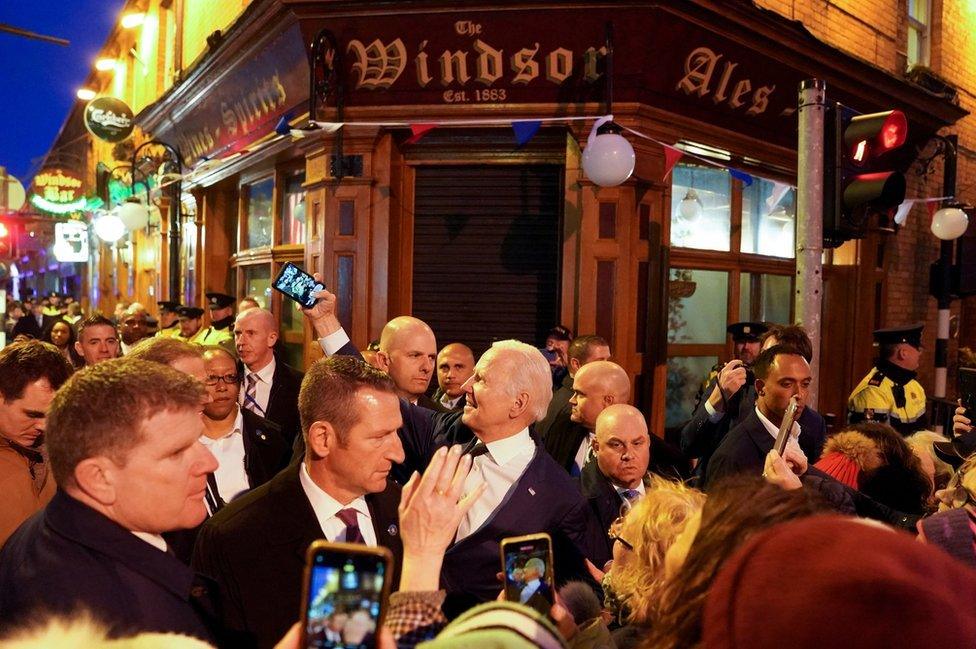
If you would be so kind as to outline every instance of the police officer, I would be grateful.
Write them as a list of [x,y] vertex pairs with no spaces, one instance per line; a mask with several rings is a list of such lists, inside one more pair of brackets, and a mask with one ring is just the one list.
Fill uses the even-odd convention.
[[206,292],[207,303],[210,310],[211,325],[203,330],[198,334],[199,338],[191,341],[203,345],[219,345],[236,357],[236,349],[234,343],[233,327],[234,323],[234,309],[235,297],[217,292]]
[[[759,353],[761,345],[760,338],[768,329],[767,325],[761,322],[739,322],[728,325],[727,332],[731,335],[733,343],[733,360],[742,361],[736,364],[730,363],[729,365],[740,365],[749,366]],[[718,376],[725,364],[719,363],[712,367],[709,374],[700,386],[695,398],[696,409],[709,387]],[[736,368],[730,366],[729,372]]]
[[159,330],[155,335],[165,337],[180,337],[179,317],[178,310],[181,306],[178,302],[170,301],[156,301],[159,308]]
[[204,330],[202,327],[202,319],[204,312],[203,308],[188,306],[182,306],[177,310],[179,317],[179,326],[180,332],[177,337],[182,340],[190,342],[204,344],[199,340]]
[[849,421],[853,423],[869,420],[887,423],[905,436],[928,427],[925,391],[916,379],[922,349],[921,337],[924,324],[917,324],[876,330],[872,333],[880,349],[877,364],[857,386],[850,396],[848,405]]

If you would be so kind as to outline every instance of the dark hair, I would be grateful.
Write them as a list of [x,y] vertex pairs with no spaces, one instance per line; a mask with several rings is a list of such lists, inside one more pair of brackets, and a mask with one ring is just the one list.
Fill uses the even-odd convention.
[[113,321],[98,311],[86,317],[77,324],[77,335],[79,340],[81,339],[85,330],[91,327],[103,325],[108,326],[115,330],[116,326]]
[[783,522],[807,517],[830,509],[824,501],[803,489],[787,490],[767,483],[758,477],[738,475],[721,481],[710,491],[702,512],[701,524],[681,569],[666,582],[661,594],[658,618],[654,620],[646,641],[642,646],[646,649],[680,649],[697,646],[701,643],[702,617],[706,598],[712,582],[725,560],[755,534]]
[[568,358],[577,360],[581,365],[585,362],[594,347],[604,346],[609,347],[609,343],[603,337],[596,335],[583,335],[575,338],[570,345],[567,354]]
[[168,365],[182,358],[203,358],[203,349],[199,346],[173,337],[163,336],[146,338],[135,344],[126,357]]
[[317,421],[328,421],[335,429],[341,445],[345,443],[347,433],[359,420],[360,414],[351,404],[358,389],[367,388],[395,394],[395,384],[389,375],[367,364],[358,358],[347,356],[334,356],[314,363],[306,374],[302,382],[298,399],[298,405],[303,435],[307,436],[310,426]]
[[571,330],[563,325],[557,325],[548,331],[546,338],[553,338],[557,340],[571,341],[573,337]]
[[54,327],[59,324],[63,324],[69,329],[69,335],[67,343],[67,348],[70,359],[70,363],[76,368],[80,367],[84,365],[84,360],[78,353],[74,346],[77,339],[77,334],[74,327],[68,322],[62,318],[51,320],[43,331],[41,338],[42,341],[53,344],[52,335]]
[[772,325],[760,338],[760,344],[762,345],[770,338],[775,338],[777,345],[786,345],[795,348],[810,364],[813,355],[812,344],[808,334],[802,326],[795,324],[790,325]]
[[58,390],[71,376],[73,368],[57,347],[49,343],[30,339],[13,343],[0,350],[0,395],[7,402],[22,398],[27,385],[44,378],[48,381],[52,390]]
[[158,412],[189,409],[197,411],[206,395],[203,385],[193,377],[158,363],[126,357],[113,359],[84,368],[68,380],[55,396],[48,414],[45,433],[51,469],[57,483],[62,487],[74,483],[74,470],[81,460],[100,455],[108,456],[122,465],[129,451],[143,439],[145,421]]
[[759,353],[751,365],[752,370],[757,379],[766,380],[772,365],[778,355],[792,355],[804,357],[803,355],[797,348],[783,344],[777,344]]
[[877,362],[879,365],[881,361],[887,361],[894,357],[897,351],[898,347],[901,343],[885,343],[883,344],[879,344],[879,349]]
[[878,446],[884,461],[883,465],[860,473],[858,477],[858,490],[879,502],[896,510],[913,514],[922,514],[928,512],[928,500],[932,490],[932,484],[922,469],[920,461],[904,438],[890,426],[883,423],[867,421],[848,426],[844,430],[857,431],[869,438]]
[[376,352],[380,350],[380,343],[379,339],[374,339],[368,343],[367,348],[366,346],[366,351],[371,351]]

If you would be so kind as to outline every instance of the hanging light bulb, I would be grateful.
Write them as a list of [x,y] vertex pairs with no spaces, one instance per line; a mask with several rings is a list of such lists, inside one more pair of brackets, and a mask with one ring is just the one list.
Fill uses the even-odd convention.
[[946,207],[935,212],[931,225],[931,230],[935,236],[942,240],[953,240],[958,238],[964,234],[968,227],[969,223],[967,214],[961,209],[954,207]]
[[687,221],[691,222],[696,220],[702,215],[703,207],[697,193],[694,189],[689,188],[685,196],[679,203],[679,214]]
[[116,212],[117,216],[128,230],[133,231],[145,228],[149,220],[149,212],[139,199],[135,197],[129,197],[126,201],[116,208]]
[[124,236],[126,230],[125,225],[114,212],[102,212],[93,220],[92,225],[95,234],[106,243],[113,243]]
[[587,144],[582,156],[582,166],[587,178],[597,185],[604,187],[618,186],[624,182],[632,175],[635,165],[635,153],[629,141],[619,134],[619,127],[612,123],[612,114],[596,120],[588,138]]

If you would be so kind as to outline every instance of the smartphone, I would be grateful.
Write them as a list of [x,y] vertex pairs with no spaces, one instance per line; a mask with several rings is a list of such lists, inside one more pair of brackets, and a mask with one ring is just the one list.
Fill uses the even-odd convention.
[[782,458],[792,432],[792,428],[796,417],[796,411],[798,407],[796,396],[792,396],[788,404],[775,442],[773,447]]
[[976,413],[976,368],[960,367],[958,370],[958,393],[963,406],[966,410],[965,416],[973,420]]
[[304,575],[301,619],[303,628],[301,647],[308,649],[371,649],[376,646],[378,633],[383,621],[389,595],[392,555],[388,549],[354,544],[316,541],[308,548]]
[[551,538],[546,532],[524,536],[504,538],[501,543],[501,558],[504,577],[505,600],[521,603],[531,607],[547,616],[554,601],[554,579]]
[[313,307],[316,302],[315,294],[325,288],[323,284],[316,281],[313,277],[291,262],[286,262],[274,282],[272,287],[307,308]]

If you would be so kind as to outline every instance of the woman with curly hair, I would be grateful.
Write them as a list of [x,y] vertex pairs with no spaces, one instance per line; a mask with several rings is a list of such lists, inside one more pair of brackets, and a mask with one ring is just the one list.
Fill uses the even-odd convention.
[[62,319],[58,319],[50,322],[42,334],[42,341],[51,343],[56,347],[75,369],[84,365],[84,361],[75,349],[75,342],[77,338],[75,330],[69,323]]
[[653,474],[645,494],[611,530],[611,535],[615,540],[613,551],[614,561],[604,580],[604,586],[612,595],[612,600],[617,605],[613,611],[622,622],[641,627],[650,625],[659,592],[664,581],[664,558],[669,548],[690,520],[698,516],[705,501],[703,492]]
[[685,535],[670,547],[666,561],[668,577],[659,590],[658,609],[645,642],[641,645],[643,649],[686,649],[700,645],[703,608],[709,588],[722,563],[756,533],[780,523],[832,510],[820,498],[804,489],[784,490],[777,486],[765,483],[760,477],[742,476],[728,479],[716,484],[702,510],[700,526],[695,536]]

